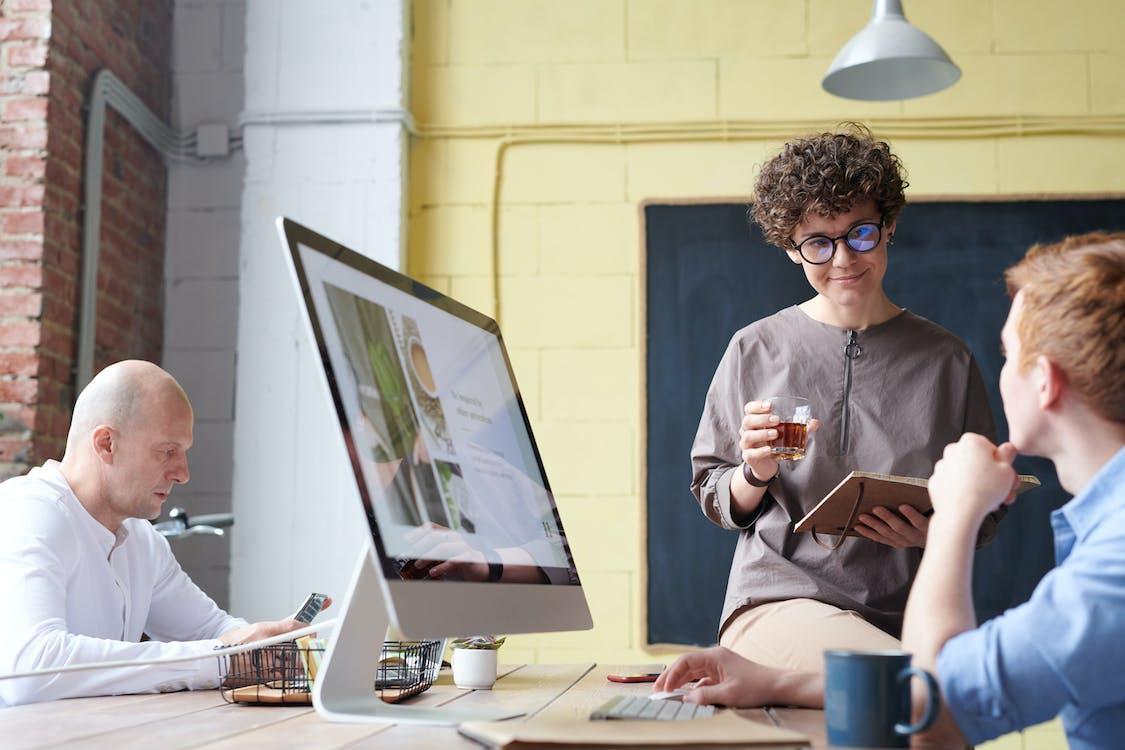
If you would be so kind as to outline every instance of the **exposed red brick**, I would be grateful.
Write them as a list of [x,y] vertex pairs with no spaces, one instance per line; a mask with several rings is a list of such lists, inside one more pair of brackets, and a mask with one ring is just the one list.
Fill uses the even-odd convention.
[[29,121],[40,122],[46,118],[48,102],[46,97],[28,97],[24,98],[11,99],[4,103],[2,117],[5,122]]
[[27,72],[24,77],[24,82],[23,93],[35,95],[44,95],[49,93],[50,89],[50,76],[48,72],[44,70],[36,70]]
[[[61,453],[69,421],[80,287],[81,208],[85,122],[83,112],[94,72],[109,67],[158,115],[166,118],[170,101],[170,44],[172,0],[103,0],[79,3],[44,0],[0,0],[0,143],[4,174],[0,183],[0,253],[0,380],[10,392],[0,394],[4,414],[24,413],[25,439],[0,447],[0,476]],[[101,243],[102,267],[97,286],[108,290],[98,301],[96,366],[134,355],[158,361],[161,347],[166,171],[163,162],[120,115],[110,110],[106,120]]]
[[11,34],[5,39],[28,40],[45,40],[49,38],[50,32],[50,24],[49,19],[41,17],[27,17],[20,20]]
[[7,45],[7,53],[5,58],[8,65],[15,67],[40,67],[46,64],[47,58],[47,45],[41,42],[32,42],[22,41]]
[[65,448],[65,432],[60,436],[51,435],[39,433],[32,438],[32,463],[38,463],[47,459],[61,459]]
[[17,379],[0,379],[0,402],[28,404],[36,403],[38,396],[37,382],[33,379],[21,378]]
[[40,343],[41,329],[39,324],[33,321],[22,321],[15,320],[0,322],[0,346],[13,346],[17,347],[36,346]]
[[30,460],[31,440],[20,438],[6,438],[0,438],[0,461],[18,463],[27,462]]
[[43,279],[43,267],[37,263],[6,263],[0,266],[0,287],[12,287],[41,288]]
[[41,242],[33,240],[0,240],[0,259],[25,259],[32,260],[39,259],[43,253],[43,246]]
[[15,149],[41,149],[47,147],[47,128],[26,123],[22,123],[18,125],[6,125],[0,128],[0,146]]
[[13,156],[8,157],[5,162],[5,172],[8,176],[32,179],[42,179],[46,174],[46,162],[43,158],[32,156]]
[[23,292],[0,293],[0,316],[13,316],[38,317],[42,310],[42,297],[39,293]]
[[[35,406],[8,406],[0,410],[3,416],[5,422],[10,429],[23,431],[34,429],[38,418],[38,408]],[[19,368],[18,361],[13,366]],[[0,361],[2,361],[3,355],[0,355]],[[20,356],[17,352],[14,356]]]
[[[40,358],[38,354],[32,351],[9,351],[0,353],[0,376],[10,375],[35,376],[38,372],[40,365]],[[9,421],[13,415],[5,413]],[[33,416],[35,411],[29,410]]]
[[51,10],[52,4],[52,0],[6,0],[5,9],[10,12],[29,11],[40,10],[47,11]]
[[33,206],[37,207],[42,206],[45,193],[45,187],[41,184],[25,187],[20,195],[19,204],[26,207]]
[[4,214],[0,226],[5,234],[43,234],[44,218],[42,211],[21,211]]

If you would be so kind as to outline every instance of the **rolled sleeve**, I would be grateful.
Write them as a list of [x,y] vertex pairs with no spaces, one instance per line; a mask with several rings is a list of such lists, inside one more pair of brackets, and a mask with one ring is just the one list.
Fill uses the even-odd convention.
[[1044,657],[1036,642],[1036,629],[1021,622],[1016,609],[1006,615],[988,622],[980,628],[960,634],[946,643],[938,658],[937,675],[944,699],[959,728],[970,743],[976,744],[1048,719],[1055,716],[1068,699],[1068,693],[1060,677]]
[[732,511],[731,484],[737,467],[723,472],[718,478],[714,490],[713,502],[715,507],[715,511],[721,519],[721,525],[725,528],[731,530],[745,530],[751,528],[760,517],[769,500],[768,493],[761,500],[756,509],[745,522],[740,523],[733,518]]
[[1077,721],[1103,706],[1119,703],[1125,691],[1125,651],[1119,647],[1125,602],[1125,560],[1119,552],[1125,540],[1118,531],[1087,539],[1059,566],[1044,577],[1029,601],[971,631],[960,634],[946,643],[938,659],[938,677],[952,714],[968,739],[974,743],[1050,719],[1066,707]]
[[741,365],[743,355],[737,334],[729,344],[717,368],[708,392],[691,453],[692,482],[691,489],[704,514],[710,521],[727,530],[740,531],[750,528],[760,513],[747,523],[736,523],[731,513],[731,500],[730,489],[733,472],[741,466],[740,429],[745,401],[741,388],[745,385]]

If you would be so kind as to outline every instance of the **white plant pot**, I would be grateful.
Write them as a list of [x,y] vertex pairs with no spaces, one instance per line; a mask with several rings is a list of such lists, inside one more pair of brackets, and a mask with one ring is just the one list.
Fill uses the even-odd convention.
[[453,679],[456,686],[468,689],[491,689],[497,678],[497,650],[487,649],[464,649],[457,648],[453,649],[452,668]]

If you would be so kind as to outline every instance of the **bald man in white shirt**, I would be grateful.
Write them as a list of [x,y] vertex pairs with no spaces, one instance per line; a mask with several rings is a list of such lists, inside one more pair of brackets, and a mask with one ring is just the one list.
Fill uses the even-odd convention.
[[[133,360],[114,364],[99,373],[81,393],[74,409],[64,457],[0,484],[0,604],[0,675],[104,661],[193,655],[208,656],[197,661],[0,680],[0,706],[74,697],[218,687],[220,679],[218,660],[210,656],[216,646],[254,641],[303,627],[294,619],[249,624],[222,611],[179,567],[166,541],[151,525],[174,486],[189,480],[187,453],[193,442],[193,412],[186,394],[172,376],[152,363]],[[140,642],[143,632],[152,640]]]

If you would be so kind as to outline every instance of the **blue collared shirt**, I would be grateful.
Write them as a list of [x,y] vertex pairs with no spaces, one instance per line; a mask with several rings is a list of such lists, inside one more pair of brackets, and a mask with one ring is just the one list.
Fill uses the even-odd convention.
[[937,669],[943,695],[957,724],[970,742],[976,743],[1051,719],[1060,713],[1071,749],[1119,747],[1125,740],[1125,447],[1101,469],[1081,493],[1051,515],[1057,566],[1042,579],[1028,602],[948,641],[939,655]]

